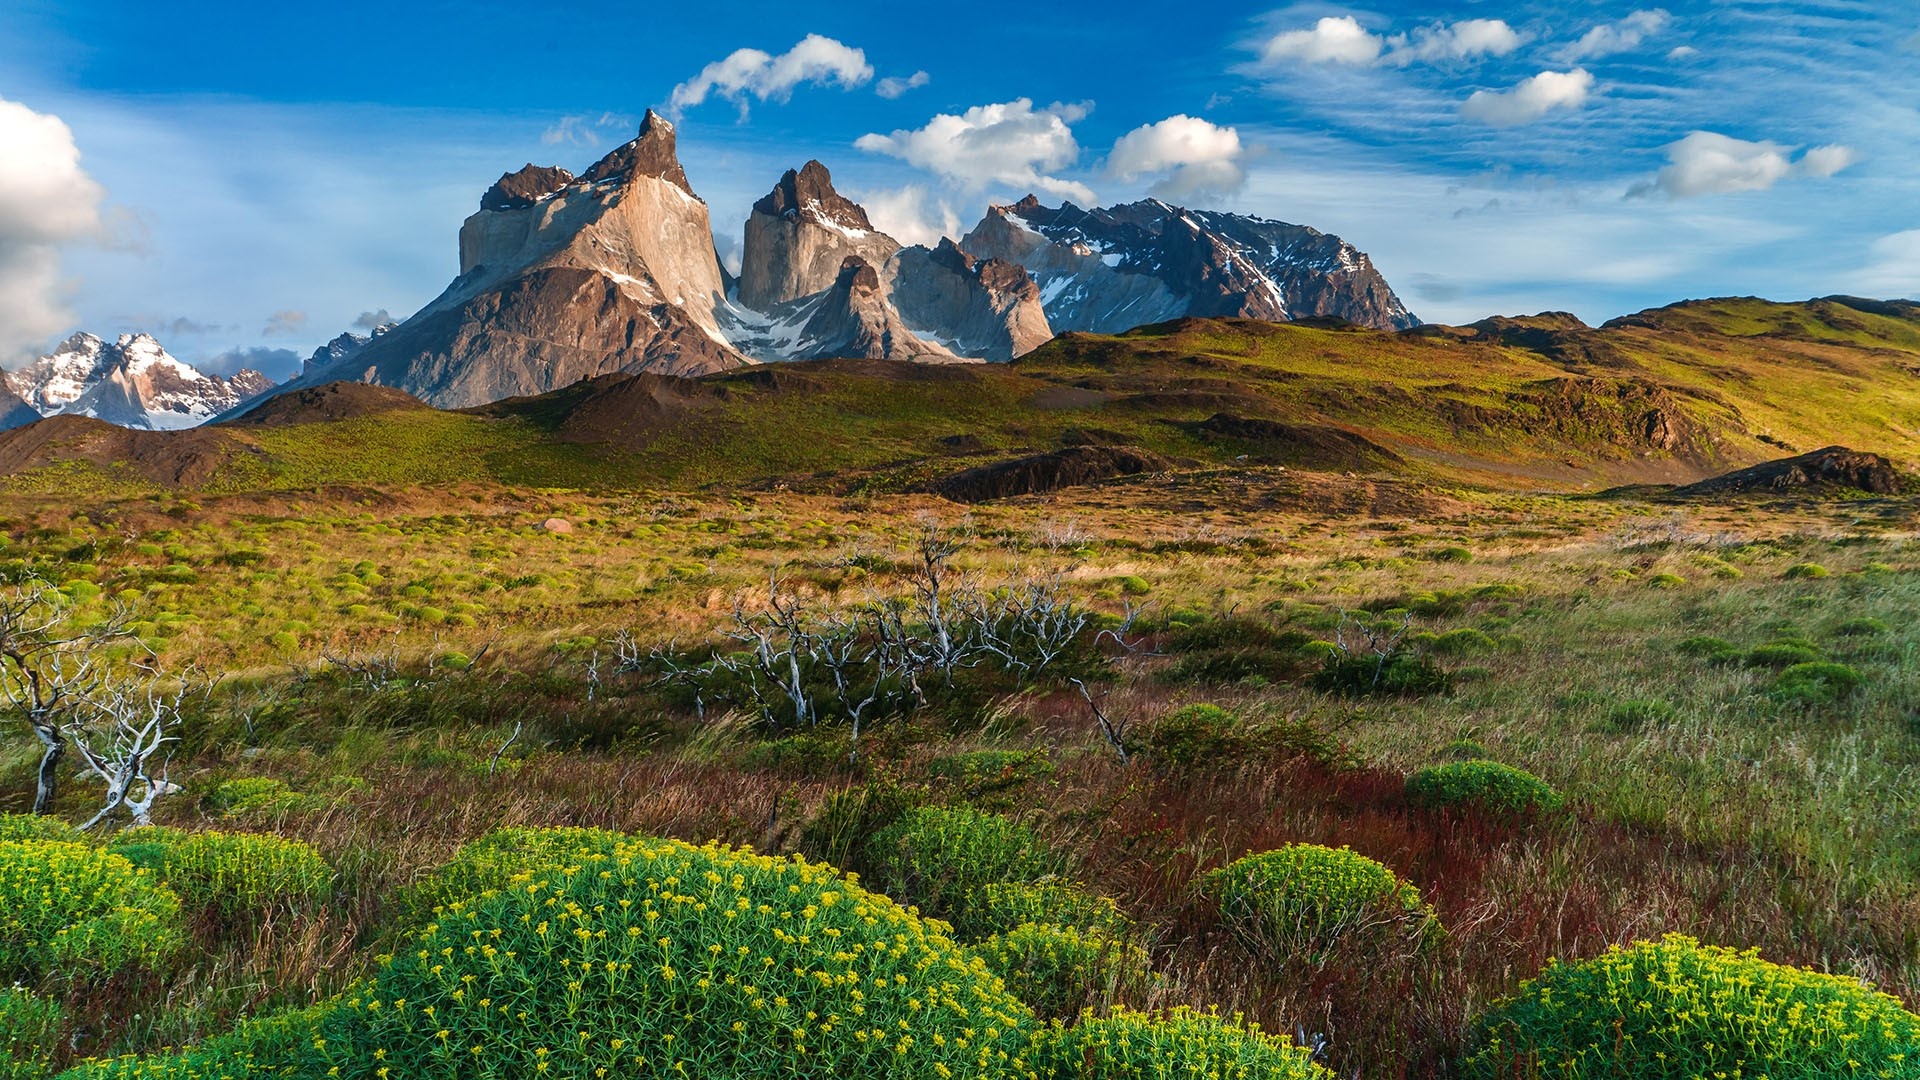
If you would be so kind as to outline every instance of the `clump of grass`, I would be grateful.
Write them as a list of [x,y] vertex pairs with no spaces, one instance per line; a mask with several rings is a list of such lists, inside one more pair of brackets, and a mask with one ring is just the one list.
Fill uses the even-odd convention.
[[1677,589],[1685,586],[1687,582],[1685,577],[1671,572],[1661,572],[1650,577],[1647,581],[1648,586],[1655,589],[1666,590]]
[[1246,941],[1281,957],[1304,956],[1320,959],[1347,941],[1383,935],[1419,940],[1438,928],[1438,918],[1416,888],[1383,865],[1345,847],[1335,848],[1312,844],[1294,844],[1275,850],[1247,856],[1207,875],[1206,890],[1218,900],[1222,915]]
[[249,776],[223,781],[208,794],[205,801],[211,807],[233,816],[266,815],[298,809],[306,804],[305,796],[289,787],[284,781],[271,777]]
[[1746,652],[1742,660],[1748,667],[1782,669],[1798,665],[1821,661],[1821,654],[1811,646],[1798,642],[1773,642],[1754,647]]
[[1862,617],[1843,621],[1835,625],[1832,632],[1837,636],[1846,637],[1864,637],[1881,636],[1890,632],[1890,627],[1884,620],[1870,617]]
[[1703,945],[1689,936],[1672,935],[1612,949],[1590,961],[1550,963],[1545,971],[1479,1020],[1461,1073],[1474,1080],[1547,1073],[1570,1080],[1625,1076],[1643,1080],[1766,1074],[1820,1080],[1865,1076],[1902,1077],[1913,1075],[1913,1056],[1920,1043],[1920,1019],[1889,996],[1872,992],[1857,981],[1774,964],[1759,959],[1758,953]]
[[1438,635],[1431,644],[1432,651],[1442,655],[1458,656],[1492,651],[1498,647],[1498,642],[1490,635],[1481,630],[1470,628],[1457,628]]
[[195,833],[167,846],[161,862],[161,877],[189,906],[216,909],[228,916],[279,908],[297,911],[324,897],[332,884],[333,870],[314,848],[303,842],[269,834],[207,832]]
[[1557,809],[1562,803],[1561,795],[1543,780],[1529,772],[1506,764],[1487,760],[1467,760],[1427,767],[1412,773],[1406,780],[1406,792],[1415,802],[1432,807],[1470,808],[1500,816],[1521,816]]
[[0,988],[0,1080],[40,1080],[47,1076],[46,1064],[54,1055],[62,1019],[62,1011],[58,1001],[35,995],[22,987]]
[[1815,580],[1829,577],[1831,572],[1821,564],[1809,562],[1791,565],[1783,572],[1783,577],[1788,580]]
[[1623,733],[1634,733],[1650,728],[1659,728],[1671,725],[1679,716],[1678,708],[1667,702],[1659,699],[1643,699],[1621,702],[1613,706],[1607,711],[1604,722],[1609,729]]
[[1708,635],[1696,635],[1684,639],[1675,646],[1675,650],[1683,656],[1719,663],[1724,663],[1740,657],[1740,648],[1726,639]]

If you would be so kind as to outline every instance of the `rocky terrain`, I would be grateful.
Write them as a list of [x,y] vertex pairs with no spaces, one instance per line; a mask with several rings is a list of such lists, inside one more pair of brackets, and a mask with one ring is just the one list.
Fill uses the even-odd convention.
[[122,334],[112,343],[83,331],[67,339],[52,353],[5,376],[8,400],[0,400],[0,427],[14,427],[47,416],[65,414],[92,417],[130,428],[165,430],[194,426],[267,393],[276,384],[263,374],[246,368],[230,376],[207,375],[172,356],[148,334]]

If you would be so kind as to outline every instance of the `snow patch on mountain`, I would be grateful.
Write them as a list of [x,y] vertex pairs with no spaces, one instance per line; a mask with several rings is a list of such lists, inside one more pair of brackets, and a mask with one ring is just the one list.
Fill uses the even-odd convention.
[[227,377],[205,374],[169,354],[150,334],[122,334],[113,343],[83,331],[73,335],[51,353],[14,372],[5,373],[6,385],[42,417],[59,414],[88,416],[127,427],[170,431],[194,426],[274,388],[273,380],[250,368]]

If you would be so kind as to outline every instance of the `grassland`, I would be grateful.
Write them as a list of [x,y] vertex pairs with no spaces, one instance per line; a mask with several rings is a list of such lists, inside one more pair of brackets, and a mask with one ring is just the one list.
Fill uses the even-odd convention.
[[[246,1017],[325,1001],[374,971],[417,916],[413,891],[463,843],[503,825],[586,825],[799,854],[872,873],[858,840],[911,807],[957,805],[1018,817],[1140,928],[1152,975],[1096,993],[1100,1006],[1220,1006],[1281,1032],[1326,1036],[1323,1062],[1344,1077],[1452,1076],[1476,1017],[1548,963],[1675,931],[1856,979],[1920,1007],[1920,557],[1917,496],[1812,495],[1676,500],[1648,488],[1594,493],[1618,480],[1679,477],[1836,441],[1914,461],[1913,322],[1851,307],[1729,301],[1671,309],[1599,332],[1548,320],[1402,340],[1332,328],[1196,324],[1110,339],[1071,338],[1012,368],[915,372],[808,366],[648,391],[668,400],[615,442],[582,440],[578,398],[457,414],[417,411],[218,435],[223,465],[191,485],[74,456],[17,470],[0,521],[0,579],[58,584],[79,625],[125,608],[135,619],[121,655],[212,686],[188,711],[157,820],[179,828],[270,832],[312,843],[335,871],[320,901],[251,919],[202,910],[173,965],[102,980],[50,977],[39,988],[66,1008],[56,1062],[200,1042]],[[796,730],[732,701],[691,697],[655,664],[616,665],[622,638],[688,661],[719,645],[735,611],[764,612],[770,577],[814,611],[849,610],[910,592],[917,547],[930,532],[957,539],[956,572],[985,586],[1050,582],[1109,627],[1138,616],[1120,640],[1085,638],[1072,668],[1043,675],[975,670],[869,721],[858,743],[833,710]],[[1353,847],[1415,884],[1447,932],[1416,952],[1353,946],[1280,957],[1253,951],[1203,884],[1217,867],[1294,842]],[[1186,462],[1168,472],[969,507],[905,490],[965,465],[1072,442],[1093,430]],[[1407,793],[1407,775],[1433,764],[1484,757],[1536,773],[1565,803],[1530,817],[1435,807]],[[1404,459],[1400,466],[1326,470],[1260,461],[1261,447],[1207,433],[1201,422],[1218,412],[1354,431]],[[1360,625],[1404,634],[1406,651],[1444,673],[1444,691],[1355,697],[1326,689],[1327,640],[1352,642]],[[21,731],[0,753],[0,811],[27,807],[38,749]],[[1672,446],[1633,443],[1648,412],[1666,409]],[[74,780],[55,811],[80,820],[94,791]],[[1128,730],[1124,762],[1098,727],[1095,709]],[[1232,724],[1206,730],[1182,706],[1224,708]]]

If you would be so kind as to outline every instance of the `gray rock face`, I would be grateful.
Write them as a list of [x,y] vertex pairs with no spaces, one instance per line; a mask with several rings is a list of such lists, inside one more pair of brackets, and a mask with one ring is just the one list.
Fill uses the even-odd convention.
[[959,355],[1004,363],[1050,341],[1052,333],[1040,300],[1040,290],[1025,267],[1000,259],[976,259],[944,237],[936,248],[916,246],[901,249],[886,266],[894,302],[907,324],[942,341]]
[[1379,329],[1405,329],[1418,324],[1365,255],[1337,237],[1306,227],[1237,214],[1190,210],[1152,200],[1086,211],[1069,203],[1049,209],[1030,196],[1013,205],[994,207],[960,245],[971,254],[1018,263],[1034,274],[1051,329],[1112,333],[1181,316],[1236,317],[1281,321],[1310,317],[1334,317]]
[[460,274],[439,297],[404,323],[307,370],[290,388],[348,379],[401,388],[440,408],[469,407],[511,396],[543,393],[588,377],[616,372],[698,375],[749,362],[722,335],[714,310],[723,304],[728,284],[715,254],[707,206],[694,195],[678,161],[673,126],[649,111],[635,139],[615,149],[575,180],[562,181],[566,170],[523,170],[502,178],[483,201],[483,209],[466,220],[460,232]]
[[746,307],[764,311],[783,303],[823,291],[835,283],[845,259],[853,255],[875,267],[883,266],[900,246],[893,238],[875,230],[864,209],[837,193],[827,169],[817,161],[809,161],[799,170],[788,170],[770,193],[755,203],[746,225],[737,299]]
[[912,332],[890,301],[878,270],[858,255],[846,256],[832,286],[814,295],[774,307],[772,324],[756,328],[748,347],[760,355],[776,353],[783,359],[859,358],[951,363],[959,358],[953,352]]

